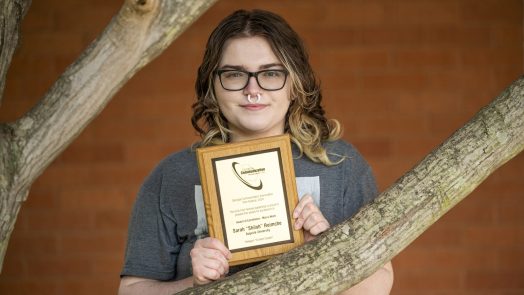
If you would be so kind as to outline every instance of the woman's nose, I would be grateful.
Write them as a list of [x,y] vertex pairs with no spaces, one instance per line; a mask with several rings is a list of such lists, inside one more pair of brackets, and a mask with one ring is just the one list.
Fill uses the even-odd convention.
[[257,82],[256,77],[249,77],[248,82],[244,90],[245,94],[255,94],[255,95],[260,92],[261,89]]

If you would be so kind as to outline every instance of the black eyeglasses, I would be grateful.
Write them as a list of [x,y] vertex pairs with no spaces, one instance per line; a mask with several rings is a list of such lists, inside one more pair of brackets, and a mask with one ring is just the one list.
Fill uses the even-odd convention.
[[282,89],[285,85],[288,73],[286,70],[274,69],[263,70],[256,72],[251,72],[240,70],[231,70],[216,70],[215,72],[219,77],[220,83],[225,90],[232,91],[236,91],[244,89],[248,85],[250,77],[255,77],[256,80],[260,88],[269,91],[274,91]]

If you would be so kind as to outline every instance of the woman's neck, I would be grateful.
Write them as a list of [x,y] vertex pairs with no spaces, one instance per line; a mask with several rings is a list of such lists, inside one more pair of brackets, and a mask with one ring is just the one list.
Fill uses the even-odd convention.
[[268,137],[272,136],[283,135],[285,131],[281,130],[283,131],[275,132],[265,132],[248,134],[244,134],[237,132],[233,132],[231,135],[231,141],[229,142],[238,142],[252,140]]

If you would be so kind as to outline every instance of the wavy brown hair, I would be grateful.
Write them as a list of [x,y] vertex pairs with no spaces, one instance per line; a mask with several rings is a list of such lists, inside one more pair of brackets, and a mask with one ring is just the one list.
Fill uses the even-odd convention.
[[199,146],[206,146],[228,142],[230,138],[230,132],[227,121],[220,111],[214,92],[215,71],[219,64],[226,41],[233,38],[259,36],[266,39],[277,57],[289,73],[289,80],[291,84],[290,96],[292,100],[286,116],[285,130],[302,153],[315,162],[320,162],[326,165],[334,164],[329,158],[322,143],[340,138],[341,130],[339,122],[333,119],[328,120],[321,105],[322,96],[319,83],[309,63],[308,55],[302,40],[283,18],[271,12],[260,10],[247,11],[239,9],[227,17],[217,26],[208,39],[202,63],[199,68],[195,85],[197,100],[193,105],[192,125],[203,139]]

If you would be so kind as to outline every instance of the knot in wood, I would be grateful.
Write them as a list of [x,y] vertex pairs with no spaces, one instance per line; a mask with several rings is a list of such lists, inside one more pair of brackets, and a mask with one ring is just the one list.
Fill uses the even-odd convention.
[[140,13],[147,13],[152,11],[157,5],[158,0],[129,0],[128,2],[134,10]]

